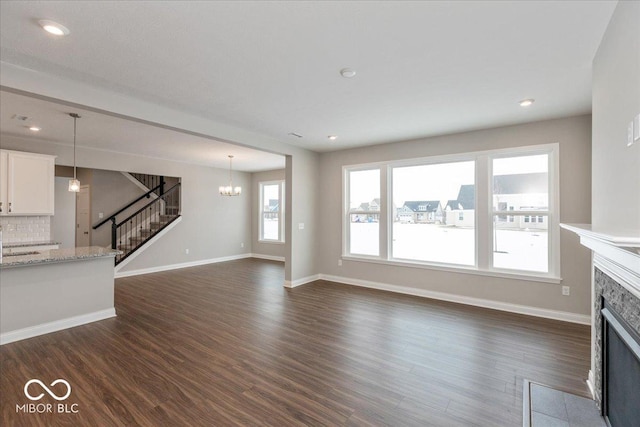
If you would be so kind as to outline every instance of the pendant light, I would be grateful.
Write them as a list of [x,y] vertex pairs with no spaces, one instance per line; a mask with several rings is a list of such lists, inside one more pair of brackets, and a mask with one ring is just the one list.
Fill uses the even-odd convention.
[[229,155],[229,184],[228,186],[220,186],[219,189],[220,195],[227,196],[236,196],[240,195],[242,190],[240,186],[233,187],[232,178],[232,163],[233,155]]
[[80,116],[76,113],[68,113],[74,120],[74,126],[73,149],[73,166],[74,172],[73,179],[69,180],[69,184],[68,189],[69,192],[80,192],[80,182],[77,178],[76,169],[76,123]]

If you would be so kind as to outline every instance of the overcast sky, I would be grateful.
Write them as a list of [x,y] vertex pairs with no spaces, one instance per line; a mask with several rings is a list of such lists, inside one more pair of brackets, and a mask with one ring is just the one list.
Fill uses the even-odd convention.
[[[392,176],[394,204],[398,207],[402,206],[406,201],[429,200],[440,200],[444,208],[448,200],[456,199],[461,185],[474,184],[475,164],[474,160],[462,162],[393,168]],[[369,203],[375,198],[380,198],[380,177],[379,170],[356,171],[350,173],[350,208],[358,207],[363,203]],[[539,155],[493,159],[493,175],[502,175],[547,172],[548,168],[548,155]]]

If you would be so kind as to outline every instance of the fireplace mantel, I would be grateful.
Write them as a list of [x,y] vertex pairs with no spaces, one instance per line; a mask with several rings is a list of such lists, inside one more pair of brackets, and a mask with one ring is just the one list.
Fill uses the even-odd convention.
[[638,298],[640,298],[640,230],[607,229],[595,227],[589,224],[561,224],[561,227],[579,235],[581,244],[594,251],[593,264],[616,280]]

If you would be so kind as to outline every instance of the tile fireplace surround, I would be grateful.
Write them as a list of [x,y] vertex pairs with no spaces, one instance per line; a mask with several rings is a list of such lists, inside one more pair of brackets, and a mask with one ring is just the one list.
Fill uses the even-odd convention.
[[593,251],[592,264],[592,308],[591,323],[592,327],[591,368],[589,375],[588,383],[597,405],[601,408],[602,400],[602,319],[601,310],[603,296],[611,307],[640,335],[640,230],[615,231],[611,230],[598,230],[590,225],[578,224],[561,224],[561,227],[580,235],[580,243]]

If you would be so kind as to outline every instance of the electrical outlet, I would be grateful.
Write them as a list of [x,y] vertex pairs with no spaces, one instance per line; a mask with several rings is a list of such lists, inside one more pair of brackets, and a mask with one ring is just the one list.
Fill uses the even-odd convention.
[[569,296],[570,294],[570,287],[568,286],[562,286],[562,295],[565,296]]
[[98,213],[98,217],[99,219],[103,219],[104,218],[104,214],[105,213],[102,212]]
[[342,261],[340,258],[338,261],[338,266],[342,266]]
[[189,249],[185,249],[185,254],[187,254],[188,255],[190,250]]
[[305,228],[305,224],[303,223],[299,223],[298,226],[299,230],[303,230]]

